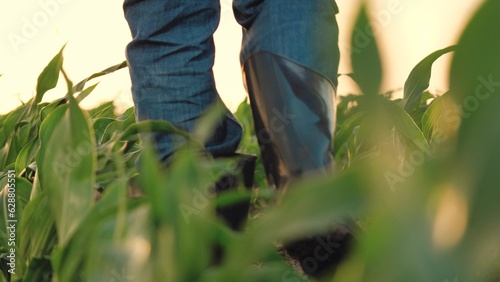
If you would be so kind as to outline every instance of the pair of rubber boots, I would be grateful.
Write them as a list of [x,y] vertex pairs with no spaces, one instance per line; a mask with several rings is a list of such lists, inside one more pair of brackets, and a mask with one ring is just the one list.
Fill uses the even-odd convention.
[[[280,189],[286,189],[291,181],[309,173],[326,173],[330,170],[333,160],[331,152],[335,123],[335,110],[334,105],[335,89],[331,82],[321,75],[290,60],[270,53],[261,52],[253,55],[243,65],[246,85],[251,104],[255,128],[267,177],[268,184]],[[308,238],[287,244],[284,249],[289,256],[300,263],[305,273],[314,277],[318,277],[327,272],[332,272],[348,251],[353,235],[348,231],[337,229],[330,233],[312,238]],[[218,212],[234,230],[239,230],[247,216],[249,203],[242,202]],[[251,189],[255,162],[255,157],[241,155],[240,167],[246,187]],[[323,241],[336,246],[330,254],[321,261],[316,261],[314,267],[307,266],[308,258],[314,257],[314,253]],[[217,190],[221,191],[231,189],[236,183],[224,178]],[[227,176],[235,180],[235,176]]]

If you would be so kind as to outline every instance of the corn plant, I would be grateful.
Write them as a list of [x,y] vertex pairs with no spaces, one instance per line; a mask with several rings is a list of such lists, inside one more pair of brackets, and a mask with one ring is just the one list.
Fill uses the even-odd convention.
[[[329,230],[346,217],[354,218],[361,229],[352,252],[336,271],[321,281],[500,281],[499,159],[500,77],[500,22],[496,19],[500,9],[500,1],[486,0],[472,19],[457,44],[432,53],[415,66],[406,80],[402,100],[379,92],[383,71],[376,41],[364,6],[359,14],[355,30],[367,32],[371,40],[352,51],[353,74],[349,74],[359,85],[362,93],[339,97],[336,135],[333,149],[338,170],[331,175],[309,177],[295,181],[285,195],[276,195],[266,184],[264,171],[259,158],[252,197],[253,211],[244,232],[231,231],[215,214],[215,207],[249,196],[243,192],[234,192],[215,197],[211,191],[216,180],[235,169],[234,160],[215,160],[199,155],[203,142],[220,115],[216,106],[201,122],[192,136],[165,121],[135,121],[133,107],[118,114],[111,101],[88,111],[78,106],[98,85],[85,86],[90,80],[126,67],[125,62],[97,73],[74,86],[63,70],[63,49],[51,60],[38,79],[34,98],[0,118],[0,195],[2,199],[0,213],[0,281],[146,281],[310,281],[278,253],[278,245]],[[183,136],[188,141],[167,168],[159,164],[153,147],[138,135],[152,132],[169,132]],[[427,91],[433,63],[448,52],[454,52],[449,91],[442,95],[433,95]],[[245,100],[235,114],[246,129],[240,152],[259,154],[249,106]],[[53,102],[41,102],[45,93],[56,86],[60,79],[67,84],[67,94]],[[222,262],[214,265],[211,254],[216,244],[226,253]],[[271,201],[280,197],[279,205]],[[357,44],[353,33],[353,47]]]

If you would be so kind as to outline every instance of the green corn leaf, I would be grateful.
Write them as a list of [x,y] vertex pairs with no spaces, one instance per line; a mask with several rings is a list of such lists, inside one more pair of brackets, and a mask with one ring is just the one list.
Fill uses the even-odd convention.
[[88,111],[89,117],[90,115],[92,119],[103,118],[110,118],[114,119],[116,118],[115,111],[116,109],[113,103],[113,101],[111,101],[109,102],[104,103],[97,107]]
[[335,139],[334,144],[335,144],[335,148],[339,148],[341,146],[346,142],[347,142],[352,135],[355,128],[358,127],[367,116],[367,113],[363,112],[358,112],[347,119],[340,127],[335,135]]
[[[461,110],[459,116],[462,121],[459,137],[459,154],[463,160],[475,167],[469,172],[476,172],[478,179],[490,179],[487,173],[492,172],[491,176],[500,176],[489,169],[496,167],[495,160],[500,160],[500,149],[497,145],[500,138],[500,127],[498,127],[500,100],[500,57],[498,53],[500,46],[500,36],[496,36],[500,23],[495,19],[495,15],[500,11],[500,1],[486,1],[479,10],[465,30],[459,42],[450,71],[450,94],[455,100]],[[484,177],[478,176],[485,173]]]
[[[108,68],[99,72],[95,73],[88,77],[83,80],[74,86],[72,90],[73,93],[77,93],[83,91],[86,83],[90,80],[94,79],[95,78],[109,74],[121,69],[127,67],[127,62],[125,61],[121,63]],[[80,102],[84,98],[86,97],[84,96],[83,95],[81,99],[80,97]]]
[[61,72],[63,75],[63,77],[65,80],[68,92],[66,93],[73,95],[74,93],[72,91],[73,87],[73,83],[69,77],[64,69],[64,68],[61,67]]
[[123,113],[119,116],[118,115],[117,121],[120,121],[120,131],[122,131],[129,127],[133,124],[136,123],[135,115],[135,111],[134,107],[132,107],[128,109]]
[[52,59],[39,76],[38,79],[36,89],[36,94],[35,98],[32,102],[32,109],[36,107],[41,101],[45,93],[49,90],[54,88],[57,84],[59,77],[60,72],[63,64],[63,51],[65,47],[63,46],[57,55]]
[[362,96],[351,94],[344,96],[338,96],[338,101],[336,110],[337,110],[336,118],[337,124],[338,126],[342,126],[345,121],[355,113],[356,113],[357,107]]
[[135,114],[135,109],[134,107],[130,107],[121,114],[118,118],[118,120],[123,121],[127,121],[125,122],[130,123],[126,125],[128,127],[129,125],[134,122],[135,122],[135,117],[134,112]]
[[[101,256],[104,244],[111,248],[122,242],[122,232],[116,231],[124,221],[127,223],[125,218],[130,210],[145,206],[143,201],[126,201],[126,181],[119,179],[113,182],[105,190],[102,196],[82,222],[68,244],[63,248],[59,249],[53,253],[51,259],[57,278],[61,281],[75,281],[82,278],[82,270],[87,264],[90,269],[100,268],[96,264],[99,260],[95,260],[95,249],[101,247]],[[112,274],[112,266],[108,271],[107,276]],[[149,220],[143,219],[145,224]],[[104,229],[104,234],[99,229]],[[142,231],[146,232],[149,230],[145,229]],[[93,241],[101,239],[100,242]],[[105,239],[104,236],[111,236]]]
[[[20,228],[20,224],[24,223],[24,209],[29,200],[32,184],[26,179],[17,177],[15,180],[15,219],[17,220],[16,227],[16,246],[20,246],[22,235],[22,231]],[[26,258],[19,248],[16,248],[16,275],[11,278],[17,278],[22,277],[26,267],[25,262]],[[0,214],[2,214],[2,229],[6,231],[6,226],[10,225],[9,221],[4,223],[4,218],[12,219],[2,212],[6,210],[8,201],[7,198],[7,189],[3,189],[0,193],[0,198],[2,202],[0,205]],[[4,246],[8,246],[6,243]],[[9,246],[13,246],[9,244]]]
[[40,117],[40,121],[42,121],[54,110],[60,106],[65,104],[67,101],[68,100],[64,98],[61,98],[57,99],[48,104],[47,104],[40,108],[40,113],[41,111]]
[[[156,263],[164,261],[173,261],[169,265],[162,267],[155,264],[155,281],[164,279],[170,281],[199,281],[198,276],[209,263],[210,242],[213,235],[210,227],[213,223],[211,216],[214,206],[213,200],[214,196],[210,189],[219,174],[212,172],[211,165],[197,157],[197,153],[192,150],[186,150],[176,156],[170,165],[168,170],[162,170],[151,147],[146,145],[141,160],[141,168],[140,183],[150,199],[152,221],[157,226],[155,239],[152,243]],[[225,164],[214,162],[213,167],[219,168]],[[202,238],[195,234],[206,234]]]
[[24,274],[22,282],[23,281],[39,281],[44,282],[49,281],[53,281],[52,278],[53,278],[51,268],[50,262],[51,261],[46,258],[36,258],[29,262],[30,263],[29,267]]
[[[500,205],[498,205],[500,176],[498,169],[500,165],[500,127],[498,123],[500,119],[500,40],[498,15],[500,11],[500,1],[492,0],[486,0],[476,13],[460,38],[450,70],[450,94],[455,100],[461,110],[458,115],[461,119],[461,125],[458,136],[456,156],[450,164],[450,168],[454,168],[451,181],[461,191],[465,193],[468,200],[469,219],[467,232],[464,239],[464,249],[471,253],[477,252],[479,249],[486,250],[493,248],[498,255],[500,243],[500,222],[498,218],[500,211]],[[485,258],[480,261],[474,259],[472,263],[478,263],[496,273],[492,281],[498,278],[498,259]],[[463,256],[462,261],[462,267],[470,266],[471,261]],[[473,280],[478,278],[472,275],[463,279]]]
[[8,142],[10,145],[8,148],[5,164],[7,166],[13,165],[15,162],[18,155],[22,148],[19,139],[16,135],[12,135],[12,136]]
[[[126,129],[124,131],[119,138],[120,141],[125,141],[136,137],[137,134],[142,133],[162,132],[166,132],[170,133],[177,134],[183,137],[187,140],[194,141],[190,134],[184,131],[177,128],[169,122],[161,120],[147,120],[132,124]],[[199,143],[199,140],[194,142]]]
[[[174,186],[168,187],[166,174],[160,169],[160,165],[154,152],[151,146],[146,143],[144,148],[140,166],[143,173],[140,176],[140,185],[150,199],[151,219],[152,223],[156,226],[151,242],[153,263],[153,276],[157,279],[164,279],[170,281],[175,281],[179,271],[176,267],[176,261],[173,246],[175,246],[175,234],[174,229],[171,225],[175,222],[172,212],[178,204],[178,187]],[[159,267],[159,261],[171,261],[172,263],[167,264],[163,267]]]
[[[116,203],[111,211],[106,214],[99,214],[99,217],[94,217],[94,222],[89,222],[86,229],[95,231],[84,237],[83,235],[87,232],[83,231],[79,237],[81,246],[86,246],[90,240],[89,248],[87,248],[86,261],[86,272],[88,281],[111,281],[117,278],[124,280],[135,281],[154,281],[151,277],[151,270],[144,267],[150,263],[150,258],[149,241],[151,237],[151,228],[149,207],[143,202],[140,206],[130,201],[126,210],[122,213],[120,201],[124,203],[125,196],[123,192],[126,184],[122,181],[119,185],[110,186],[106,191],[113,192],[108,190],[122,190],[111,195]],[[73,270],[80,275],[81,269],[77,268]],[[78,257],[67,257],[73,260]],[[73,249],[77,248],[78,245],[74,244]],[[66,271],[66,267],[63,267],[63,271]],[[133,247],[130,242],[134,242]]]
[[33,139],[25,145],[21,150],[17,156],[15,166],[15,170],[19,172],[23,171],[30,163],[34,162],[39,143],[38,139]]
[[77,96],[76,101],[79,103],[84,99],[89,96],[92,92],[97,86],[98,85],[97,83],[85,89]]
[[67,104],[54,108],[42,122],[40,128],[39,140],[41,145],[37,153],[36,160],[39,166],[43,163],[43,158],[46,154],[46,150],[50,139],[53,135],[57,126],[63,118],[68,108]]
[[40,182],[42,190],[47,192],[51,210],[56,222],[59,242],[63,246],[67,243],[82,220],[92,206],[94,193],[95,177],[94,169],[96,164],[94,137],[88,122],[88,117],[78,106],[77,102],[72,96],[68,96],[69,102],[69,107],[60,121],[53,130],[53,135],[48,138],[48,142],[41,145],[46,148],[42,152],[39,171],[40,175]]
[[[433,100],[423,115],[421,120],[422,122],[422,131],[427,139],[435,141],[439,143],[444,142],[443,138],[448,140],[456,131],[460,124],[459,110],[457,106],[451,98],[448,92]],[[440,140],[433,140],[437,137]]]
[[2,148],[6,145],[7,139],[7,135],[6,137],[4,130],[2,129],[4,128],[0,129],[0,148]]
[[114,130],[109,130],[107,129],[113,127],[112,123],[113,124],[119,123],[114,119],[105,117],[103,118],[96,118],[93,123],[93,129],[95,133],[97,144],[99,145],[108,141],[111,138],[113,131],[116,135],[116,126],[112,129]]
[[365,95],[377,95],[379,92],[382,79],[382,66],[379,49],[377,45],[376,38],[368,17],[366,4],[363,3],[357,19],[351,40],[351,60],[354,74],[352,76],[359,86]]
[[31,129],[30,124],[28,121],[22,120],[24,121],[19,122],[14,129],[18,138],[19,144],[19,146],[23,147],[30,141],[30,137]]
[[404,97],[402,102],[402,106],[411,116],[415,113],[419,107],[421,102],[423,92],[429,87],[429,83],[431,76],[431,72],[433,63],[439,58],[443,55],[453,51],[456,49],[456,46],[451,46],[446,48],[436,51],[429,55],[416,65],[410,73],[405,83],[404,90]]
[[23,212],[23,220],[20,225],[20,250],[24,257],[30,260],[30,259],[47,255],[51,248],[55,244],[56,238],[55,239],[54,217],[51,215],[47,198],[45,193],[42,192],[33,198],[27,203]]
[[0,128],[3,132],[6,138],[10,137],[14,132],[16,127],[17,128],[18,127],[20,122],[25,118],[28,108],[29,105],[26,104],[19,107],[13,111],[11,112],[5,117],[2,128]]
[[6,144],[7,140],[7,136],[5,132],[4,133],[5,121],[7,116],[6,115],[2,115],[1,117],[0,115],[0,148],[3,148]]
[[361,104],[363,110],[368,112],[371,117],[364,120],[364,124],[360,127],[359,138],[359,142],[367,142],[371,144],[371,146],[379,146],[386,142],[388,137],[393,133],[393,129],[406,140],[409,145],[422,151],[426,152],[429,150],[429,146],[421,130],[407,112],[402,109],[396,102],[387,99],[381,96],[375,96],[373,97],[367,97]]
[[416,124],[412,118],[408,114],[408,113],[395,103],[389,100],[384,99],[380,99],[383,109],[386,113],[392,122],[397,131],[416,147],[418,149],[424,152],[428,152],[430,149],[429,145],[424,135],[421,130]]

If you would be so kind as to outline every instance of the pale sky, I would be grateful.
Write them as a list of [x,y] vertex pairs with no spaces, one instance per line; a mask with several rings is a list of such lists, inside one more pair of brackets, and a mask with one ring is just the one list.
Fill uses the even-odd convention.
[[[94,73],[125,60],[124,48],[131,38],[122,10],[122,0],[32,0],[14,1],[0,0],[0,82],[0,114],[5,114],[23,102],[27,101],[33,96],[37,77],[50,60],[67,41],[64,66],[73,81],[77,82]],[[382,91],[402,88],[407,76],[415,64],[433,51],[455,44],[466,20],[483,0],[371,0],[371,15],[380,28],[380,36],[386,73]],[[218,90],[222,98],[233,111],[246,95],[242,83],[238,55],[241,37],[241,30],[234,20],[229,0],[222,0],[222,20],[216,35],[216,64],[214,68]],[[93,107],[105,101],[114,100],[119,108],[131,107],[130,80],[126,69],[104,78],[94,92],[82,103],[85,108]],[[350,32],[360,0],[336,0],[341,11],[338,17],[341,33],[341,46],[348,46]],[[437,62],[431,82],[431,90],[442,94],[447,88],[446,75],[449,63],[449,57]],[[341,78],[338,92],[341,95],[358,91],[347,78]],[[340,73],[350,73],[349,55],[346,48],[342,48]],[[66,86],[60,81],[59,87],[48,93],[44,100],[49,101],[64,95]]]

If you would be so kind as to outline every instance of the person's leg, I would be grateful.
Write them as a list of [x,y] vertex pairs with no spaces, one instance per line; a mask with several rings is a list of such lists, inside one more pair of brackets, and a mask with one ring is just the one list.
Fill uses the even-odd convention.
[[[132,89],[137,119],[141,121],[146,120],[165,120],[186,131],[192,131],[202,114],[215,102],[219,101],[212,71],[214,60],[214,50],[213,34],[219,24],[220,10],[219,0],[125,0],[124,5],[125,16],[132,32],[133,40],[127,47],[127,56],[132,82]],[[238,159],[238,164],[235,174],[225,175],[215,183],[215,190],[218,194],[238,187],[238,181],[243,180],[243,185],[248,189],[252,188],[255,156],[235,154],[242,135],[242,128],[232,114],[226,108],[226,115],[211,138],[205,145],[206,150],[215,157]],[[249,207],[249,199],[217,209],[217,215],[235,230],[241,229],[246,220]],[[185,141],[182,137],[171,134],[152,134],[153,140],[163,162],[168,165],[171,155]],[[216,244],[213,259],[216,264],[223,256],[222,248]]]
[[[256,131],[269,184],[283,190],[288,186],[289,182],[311,172],[328,172],[332,162],[331,152],[335,123],[335,107],[334,102],[339,61],[338,28],[335,17],[338,11],[334,0],[234,0],[233,4],[236,18],[244,29],[243,45],[241,57],[247,89],[250,98]],[[334,270],[350,249],[352,237],[350,229],[334,225],[335,231],[314,237],[301,239],[294,242],[288,242],[285,246],[286,253],[300,264],[306,274],[319,277]],[[331,246],[335,246],[335,250],[312,266],[307,263],[325,243]]]
[[289,181],[311,171],[323,171],[332,163],[331,148],[335,124],[334,96],[337,83],[337,74],[339,61],[338,28],[336,21],[337,6],[333,0],[234,0],[233,7],[237,21],[242,25],[244,32],[241,56],[241,62],[244,70],[245,80],[251,103],[257,135],[261,148],[262,156],[269,182],[280,188],[286,187]]
[[[206,109],[219,99],[215,86],[212,70],[215,52],[213,40],[213,34],[219,24],[220,10],[219,0],[124,0],[124,12],[132,33],[133,39],[127,47],[126,51],[132,82],[132,90],[137,119],[141,121],[146,120],[165,120],[184,130],[190,132]],[[216,130],[212,138],[205,145],[207,150],[214,155],[229,155],[234,153],[241,139],[242,129],[231,113],[227,111],[226,117]],[[183,144],[184,139],[174,134],[152,134],[153,140],[163,162],[167,162],[172,153]]]

